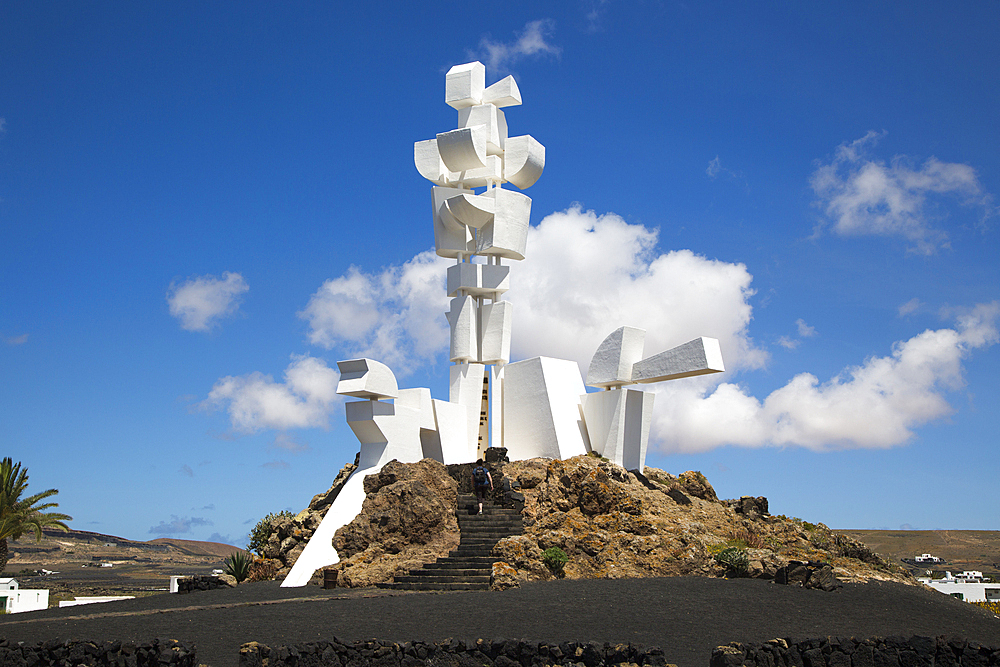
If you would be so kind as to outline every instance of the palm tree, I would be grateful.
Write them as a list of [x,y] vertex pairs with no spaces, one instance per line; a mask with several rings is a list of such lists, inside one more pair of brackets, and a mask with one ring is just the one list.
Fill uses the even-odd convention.
[[57,489],[50,489],[24,498],[20,497],[26,492],[28,476],[26,468],[22,469],[21,463],[14,464],[8,456],[0,462],[0,572],[5,568],[9,558],[7,539],[19,539],[26,532],[33,532],[37,541],[41,541],[43,534],[43,528],[52,527],[66,531],[70,529],[62,522],[73,519],[70,516],[55,512],[42,512],[48,509],[58,507],[58,503],[41,503],[41,501],[58,493]]

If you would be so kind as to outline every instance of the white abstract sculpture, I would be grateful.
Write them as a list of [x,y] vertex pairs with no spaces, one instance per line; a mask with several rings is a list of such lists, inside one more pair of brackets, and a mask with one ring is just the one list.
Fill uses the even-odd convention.
[[513,305],[502,297],[510,288],[510,269],[502,260],[524,260],[532,200],[521,192],[502,188],[508,183],[523,191],[536,183],[545,168],[545,147],[529,135],[509,136],[504,108],[523,103],[516,81],[510,76],[486,87],[484,65],[474,62],[452,67],[445,77],[445,103],[457,111],[457,127],[414,144],[414,162],[418,173],[432,183],[432,220],[436,254],[457,261],[447,271],[451,362],[448,402],[433,398],[427,388],[399,389],[393,372],[382,363],[364,358],[337,362],[341,373],[337,393],[359,399],[345,404],[347,422],[361,443],[358,469],[351,475],[281,586],[304,586],[316,570],[340,561],[332,542],[335,532],[359,515],[364,501],[363,477],[377,472],[389,461],[413,462],[428,456],[445,464],[474,462],[489,445],[506,447],[511,460],[539,457],[566,458],[594,451],[629,469],[643,469],[648,443],[654,394],[624,387],[631,384],[656,382],[725,370],[717,340],[702,337],[648,358],[643,358],[644,330],[628,327],[617,329],[598,347],[587,374],[587,385],[606,390],[587,394],[577,363],[543,356],[510,364]]

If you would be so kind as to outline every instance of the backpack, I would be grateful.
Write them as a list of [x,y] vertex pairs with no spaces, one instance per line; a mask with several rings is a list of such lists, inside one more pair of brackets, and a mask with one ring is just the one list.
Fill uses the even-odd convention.
[[473,471],[473,475],[474,481],[476,486],[484,486],[488,485],[487,476],[487,472],[485,468],[481,466],[477,466]]

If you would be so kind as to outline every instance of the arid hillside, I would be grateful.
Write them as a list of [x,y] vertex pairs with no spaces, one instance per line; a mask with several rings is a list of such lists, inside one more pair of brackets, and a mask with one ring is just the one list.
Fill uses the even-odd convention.
[[[840,532],[864,543],[893,562],[905,564],[913,572],[923,576],[927,569],[938,571],[950,570],[954,573],[966,570],[979,570],[996,578],[1000,577],[1000,531],[970,530],[961,531],[941,530],[838,530]],[[912,559],[916,556],[925,553],[944,559],[944,563],[931,566],[913,564]]]

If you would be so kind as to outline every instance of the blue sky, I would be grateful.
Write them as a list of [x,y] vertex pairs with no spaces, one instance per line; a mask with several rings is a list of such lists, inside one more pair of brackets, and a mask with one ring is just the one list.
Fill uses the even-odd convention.
[[542,354],[587,362],[605,335],[623,324],[647,328],[647,354],[705,334],[721,340],[728,373],[657,387],[651,464],[673,472],[702,469],[722,496],[767,495],[773,511],[843,528],[1000,529],[989,490],[997,476],[1000,285],[999,144],[1000,2],[815,3],[517,2],[482,8],[462,4],[204,3],[4,3],[0,17],[0,450],[29,467],[32,489],[55,487],[73,526],[142,540],[161,536],[241,542],[250,525],[270,511],[302,509],[358,451],[336,395],[336,361],[365,354],[389,363],[403,386],[429,386],[436,397],[448,397],[442,263],[433,258],[429,184],[413,168],[412,144],[456,127],[455,112],[443,103],[444,74],[451,65],[478,59],[487,66],[487,84],[514,73],[525,103],[506,110],[512,134],[531,134],[547,148],[546,170],[534,188],[528,258],[511,269],[515,359]]

